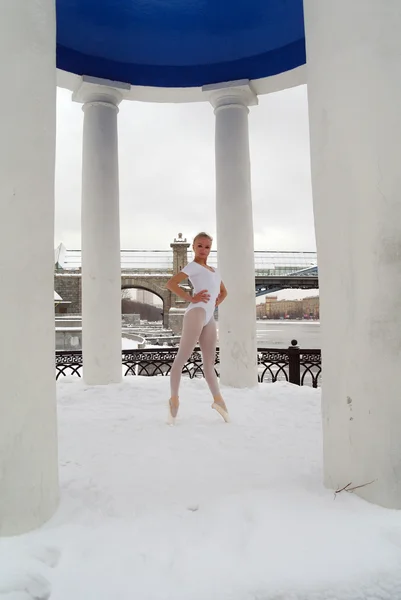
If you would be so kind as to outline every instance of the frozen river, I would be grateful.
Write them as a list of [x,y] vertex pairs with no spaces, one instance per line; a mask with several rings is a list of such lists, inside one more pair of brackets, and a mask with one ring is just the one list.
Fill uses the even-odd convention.
[[320,321],[287,321],[257,320],[257,335],[258,347],[284,348],[290,345],[292,339],[297,339],[299,347],[311,349],[320,348]]

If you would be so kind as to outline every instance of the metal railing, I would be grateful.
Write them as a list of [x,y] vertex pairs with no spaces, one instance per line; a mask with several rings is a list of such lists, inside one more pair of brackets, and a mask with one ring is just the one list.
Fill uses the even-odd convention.
[[[321,386],[322,367],[321,362],[321,351],[317,349],[302,349],[298,347],[297,341],[293,340],[290,347],[286,349],[276,349],[264,348],[258,349],[258,376],[259,382],[268,382],[285,381],[297,385],[305,385],[316,388]],[[122,350],[122,368],[124,376],[168,376],[178,349],[174,348],[148,349]],[[56,379],[65,376],[74,376],[81,377],[83,364],[82,351],[56,351]],[[183,369],[183,375],[192,378],[204,376],[203,369],[202,355],[199,348],[195,349]],[[219,350],[216,351],[215,370],[218,377],[220,368]]]

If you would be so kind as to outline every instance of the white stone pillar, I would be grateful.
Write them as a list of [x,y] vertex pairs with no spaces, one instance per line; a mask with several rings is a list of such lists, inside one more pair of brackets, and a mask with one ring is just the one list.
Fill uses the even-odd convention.
[[317,241],[322,325],[324,464],[326,485],[332,488],[363,485],[355,492],[369,501],[391,508],[401,508],[401,403],[400,380],[401,356],[401,8],[399,0],[337,0],[333,2],[318,0],[304,0],[307,47],[307,64],[313,191]]
[[34,3],[21,0],[0,3],[0,79],[4,88],[0,96],[0,318],[0,535],[16,535],[38,527],[50,517],[57,507],[58,494],[55,359],[54,297],[54,208],[55,132],[56,125],[55,0],[38,0]]
[[118,146],[117,120],[118,106],[123,96],[119,89],[84,79],[79,89],[74,93],[73,100],[84,103],[82,202],[82,299],[83,371],[84,379],[87,384],[107,384],[120,382],[122,377],[121,350],[121,270],[120,247]]
[[226,385],[239,388],[256,386],[257,382],[257,357],[254,246],[248,120],[248,106],[257,104],[257,98],[247,81],[242,81],[204,87],[215,110],[216,120],[215,145],[216,155],[216,204],[218,261],[224,283],[228,291],[228,297],[219,308],[219,340],[221,367],[221,382]]

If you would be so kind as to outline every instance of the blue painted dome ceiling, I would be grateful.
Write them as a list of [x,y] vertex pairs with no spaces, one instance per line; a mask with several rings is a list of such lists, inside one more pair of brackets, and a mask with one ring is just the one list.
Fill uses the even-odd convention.
[[290,70],[305,63],[305,48],[302,0],[57,0],[57,67],[79,75],[88,75],[137,85],[167,87],[189,87],[240,79],[258,79]]

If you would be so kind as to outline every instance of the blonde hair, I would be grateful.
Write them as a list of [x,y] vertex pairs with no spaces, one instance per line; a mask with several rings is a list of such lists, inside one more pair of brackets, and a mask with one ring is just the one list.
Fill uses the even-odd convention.
[[208,233],[204,232],[200,232],[194,237],[193,241],[193,245],[195,244],[197,240],[201,238],[205,238],[209,239],[212,244],[213,240],[213,239]]

